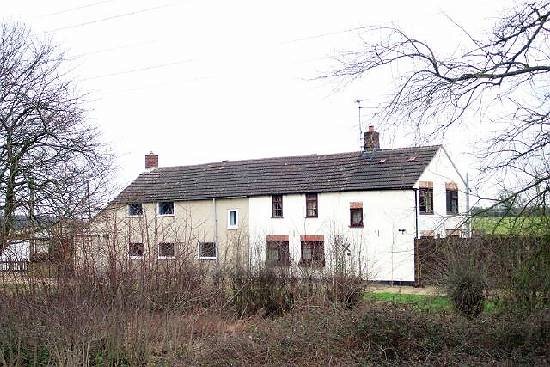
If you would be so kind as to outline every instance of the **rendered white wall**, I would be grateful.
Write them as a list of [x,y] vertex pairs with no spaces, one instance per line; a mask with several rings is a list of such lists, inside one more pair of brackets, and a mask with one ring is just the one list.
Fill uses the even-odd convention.
[[[327,264],[326,269],[330,270],[330,265],[334,235],[342,235],[351,245],[352,252],[350,259],[355,270],[375,280],[414,281],[415,200],[413,190],[395,190],[391,191],[373,191],[330,193],[318,193],[319,216],[315,218],[306,218],[305,195],[283,195],[284,218],[272,218],[271,196],[253,197],[249,198],[249,223],[252,258],[256,261],[265,262],[265,235],[288,235],[291,259],[293,264],[297,264],[300,258],[301,250],[300,235],[324,235],[325,256]],[[364,228],[350,228],[350,202],[363,202]],[[404,233],[398,230],[405,229]]]
[[[419,214],[419,231],[426,230],[433,230],[435,234],[445,238],[445,229],[454,229],[460,227],[464,224],[466,212],[466,188],[462,178],[459,175],[444,151],[440,149],[432,161],[426,168],[423,174],[420,176],[419,181],[433,181],[433,197],[434,213],[430,215]],[[457,184],[458,188],[458,207],[459,215],[447,215],[446,206],[446,192],[445,183],[451,181]],[[418,188],[418,181],[415,187]]]

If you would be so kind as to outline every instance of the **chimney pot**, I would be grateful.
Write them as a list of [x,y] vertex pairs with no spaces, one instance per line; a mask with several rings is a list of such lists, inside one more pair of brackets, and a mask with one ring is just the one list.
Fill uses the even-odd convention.
[[145,168],[146,170],[150,170],[156,168],[158,168],[158,155],[153,153],[152,150],[151,152],[145,155]]
[[373,125],[370,125],[368,131],[364,133],[364,150],[367,151],[371,151],[380,149],[379,134],[379,132],[375,131]]

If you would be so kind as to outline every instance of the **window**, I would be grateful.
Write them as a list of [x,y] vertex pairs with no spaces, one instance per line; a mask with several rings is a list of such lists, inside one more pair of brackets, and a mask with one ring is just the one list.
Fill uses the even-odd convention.
[[173,243],[159,243],[158,248],[158,258],[174,258],[175,256],[175,244]]
[[139,216],[143,215],[143,205],[140,203],[132,203],[128,204],[128,215],[131,216]]
[[215,242],[199,242],[198,251],[198,255],[199,259],[216,259],[217,255],[217,251],[216,244]]
[[350,211],[350,226],[353,227],[363,227],[363,209],[361,208],[351,208]]
[[289,245],[289,241],[266,241],[266,265],[271,266],[290,266]]
[[311,194],[306,194],[306,217],[317,217],[318,215],[318,198],[317,193],[309,193]]
[[272,217],[275,218],[282,218],[283,216],[283,196],[281,195],[273,195],[272,198]]
[[320,267],[325,266],[324,247],[324,241],[301,241],[301,259],[300,264],[307,266],[318,266]]
[[144,247],[143,243],[129,243],[128,252],[129,257],[132,258],[142,258],[144,254]]
[[174,202],[159,202],[158,205],[158,215],[164,216],[164,215],[168,216],[170,215],[174,215]]
[[419,191],[419,213],[422,214],[433,214],[433,188],[420,188]]
[[238,210],[234,209],[230,209],[232,210],[228,210],[228,221],[227,228],[230,229],[237,229],[238,227]]
[[458,191],[456,190],[446,190],[446,202],[447,214],[458,214]]

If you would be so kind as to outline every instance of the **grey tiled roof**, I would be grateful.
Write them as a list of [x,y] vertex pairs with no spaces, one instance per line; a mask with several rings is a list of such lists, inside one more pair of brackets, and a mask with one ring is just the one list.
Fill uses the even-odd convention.
[[237,161],[227,161],[188,166],[158,168],[142,174],[117,196],[113,203],[172,201],[248,196],[313,192],[335,192],[365,190],[398,189],[411,188],[421,175],[440,147],[440,145],[409,148],[377,150],[373,152],[355,152],[325,155],[313,155],[282,157]]

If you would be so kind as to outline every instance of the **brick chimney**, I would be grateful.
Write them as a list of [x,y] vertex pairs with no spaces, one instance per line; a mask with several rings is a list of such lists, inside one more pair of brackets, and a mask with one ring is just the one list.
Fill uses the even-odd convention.
[[145,155],[145,169],[147,170],[151,170],[155,168],[158,168],[158,155],[153,153],[154,152],[151,152]]
[[367,151],[371,151],[375,150],[380,149],[379,134],[380,133],[376,131],[375,132],[373,124],[368,127],[368,131],[364,133],[364,150]]

